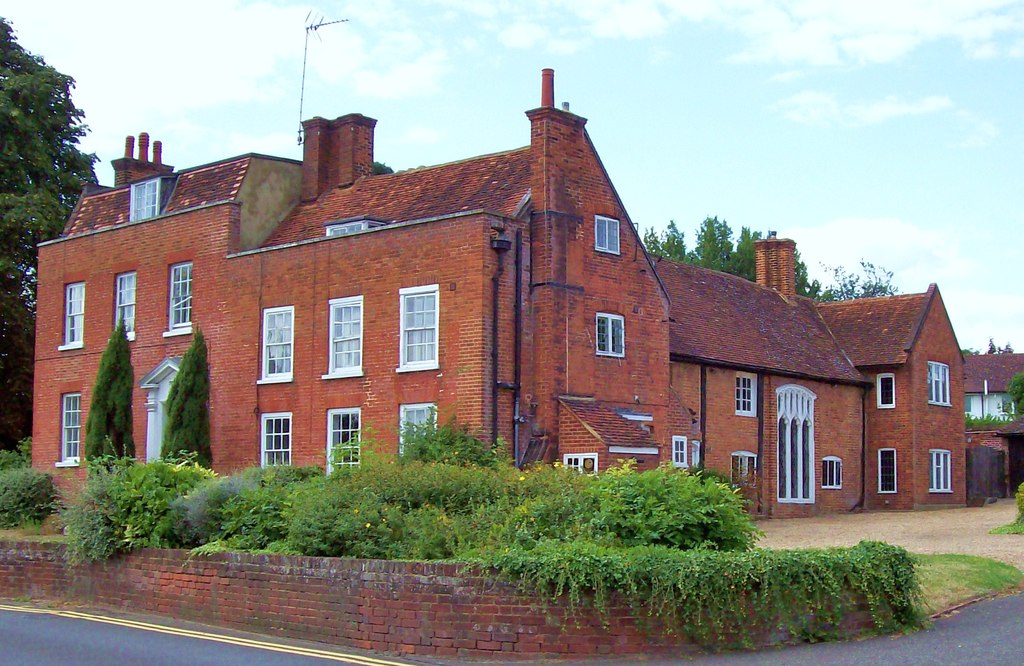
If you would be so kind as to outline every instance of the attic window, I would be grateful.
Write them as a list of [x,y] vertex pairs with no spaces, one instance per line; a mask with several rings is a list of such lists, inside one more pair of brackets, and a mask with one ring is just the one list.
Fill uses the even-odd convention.
[[331,223],[327,224],[325,228],[327,237],[348,235],[367,230],[368,229],[383,226],[384,222],[367,218],[367,219],[352,220],[348,221]]
[[148,219],[157,216],[160,190],[160,179],[158,178],[131,185],[130,221],[136,221]]

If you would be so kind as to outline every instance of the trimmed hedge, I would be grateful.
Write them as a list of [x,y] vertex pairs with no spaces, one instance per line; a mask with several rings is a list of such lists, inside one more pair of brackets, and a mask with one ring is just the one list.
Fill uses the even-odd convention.
[[607,611],[614,594],[627,603],[639,617],[652,618],[665,632],[681,634],[701,645],[753,645],[758,630],[779,630],[793,638],[815,641],[836,638],[843,615],[865,604],[878,632],[891,632],[921,626],[920,595],[913,558],[902,548],[879,542],[864,541],[851,548],[770,551],[761,549],[745,552],[681,551],[654,545],[615,550],[592,544],[548,541],[531,550],[513,549],[476,558],[474,563],[493,568],[552,599],[566,596],[572,610],[587,602]]

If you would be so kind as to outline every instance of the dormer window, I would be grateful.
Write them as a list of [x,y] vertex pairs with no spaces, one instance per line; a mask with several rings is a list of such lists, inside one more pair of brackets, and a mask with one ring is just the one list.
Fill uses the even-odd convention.
[[159,209],[160,178],[154,179],[131,185],[130,221],[136,221],[148,219],[157,216]]
[[367,230],[368,229],[383,226],[384,222],[382,221],[370,218],[342,221],[329,223],[325,227],[327,237],[348,235]]

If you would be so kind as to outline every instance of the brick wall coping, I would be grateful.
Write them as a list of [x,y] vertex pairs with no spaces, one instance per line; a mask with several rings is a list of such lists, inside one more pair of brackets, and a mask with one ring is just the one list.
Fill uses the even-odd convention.
[[[625,603],[615,604],[604,617],[587,607],[571,614],[563,601],[549,602],[490,573],[465,564],[227,553],[189,559],[189,551],[147,549],[101,562],[73,567],[66,565],[63,544],[30,542],[0,541],[0,597],[26,597],[73,602],[134,612],[155,613],[213,625],[384,652],[451,657],[526,658],[593,655],[694,654],[701,650],[678,636],[647,632]],[[844,618],[842,633],[851,637],[873,626],[867,611],[857,611]],[[793,640],[767,627],[760,646]]]

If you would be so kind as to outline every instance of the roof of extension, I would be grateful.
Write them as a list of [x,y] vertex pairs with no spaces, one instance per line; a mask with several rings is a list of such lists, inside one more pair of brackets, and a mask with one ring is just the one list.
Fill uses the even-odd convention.
[[[231,201],[235,199],[253,158],[262,156],[248,154],[184,170],[164,177],[176,180],[172,194],[164,210],[165,215],[187,209],[218,202]],[[129,222],[131,183],[113,188],[105,189],[89,194],[83,194],[64,229],[64,237],[118,226]]]
[[603,403],[593,398],[569,396],[560,396],[559,400],[584,426],[588,431],[607,446],[650,447],[657,447],[656,443],[648,432],[641,427],[639,423],[625,418]]
[[985,389],[984,380],[988,380],[988,392],[1005,392],[1011,379],[1018,373],[1024,372],[1024,354],[978,354],[964,356],[965,382],[965,393],[983,393]]
[[814,301],[800,297],[786,299],[775,291],[737,276],[661,258],[656,267],[671,296],[670,352],[675,357],[755,370],[766,370],[786,375],[816,378],[849,383],[862,383],[866,381],[841,348],[818,312]]
[[998,434],[1005,436],[1024,436],[1024,415],[1008,425],[999,430]]
[[933,283],[925,293],[859,299],[819,304],[820,314],[828,324],[838,342],[858,367],[896,365],[905,363],[922,325],[929,306],[938,289]]
[[370,217],[391,222],[409,221],[482,209],[512,217],[530,190],[531,166],[529,148],[527,147],[435,166],[425,167],[359,179],[353,185],[328,190],[316,200],[298,205],[265,241],[265,247],[324,236],[324,225],[333,221],[363,217]]

